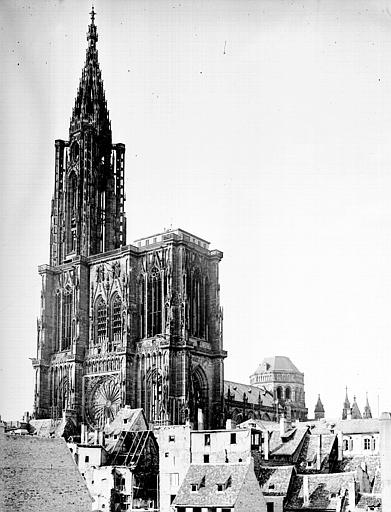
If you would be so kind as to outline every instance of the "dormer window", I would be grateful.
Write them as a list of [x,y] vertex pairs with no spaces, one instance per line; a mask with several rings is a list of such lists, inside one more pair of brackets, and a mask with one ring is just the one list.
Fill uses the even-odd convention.
[[201,480],[197,483],[192,483],[191,486],[191,492],[197,492],[200,488],[205,487],[205,476],[203,476]]
[[226,490],[227,488],[231,487],[232,481],[231,475],[224,483],[217,483],[217,492],[222,492]]

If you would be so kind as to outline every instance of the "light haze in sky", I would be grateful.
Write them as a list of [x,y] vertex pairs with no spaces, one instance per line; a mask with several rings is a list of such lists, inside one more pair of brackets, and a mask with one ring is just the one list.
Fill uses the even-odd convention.
[[[391,1],[321,1],[237,0],[233,1],[97,0],[98,50],[115,142],[126,143],[126,204],[129,242],[173,226],[182,228],[211,241],[212,247],[223,251],[220,278],[224,316],[225,378],[246,383],[264,356],[287,355],[305,375],[306,402],[311,418],[319,392],[328,417],[340,417],[346,386],[363,411],[366,391],[374,414],[391,408],[390,346],[391,339]],[[36,318],[39,312],[41,282],[36,267],[49,261],[50,202],[54,186],[54,139],[68,139],[69,121],[84,60],[91,3],[77,0],[28,2],[3,0],[0,5],[1,112],[0,135],[1,177],[0,413],[4,419],[19,419],[24,410],[32,410],[34,382],[30,358],[36,356]]]

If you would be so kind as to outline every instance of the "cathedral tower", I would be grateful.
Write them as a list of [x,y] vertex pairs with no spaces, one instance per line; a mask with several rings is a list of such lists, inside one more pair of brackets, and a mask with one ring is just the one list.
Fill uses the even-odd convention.
[[132,245],[125,245],[124,184],[124,144],[112,144],[111,128],[96,49],[97,31],[93,10],[87,36],[88,44],[86,59],[70,122],[69,141],[56,140],[55,185],[52,207],[50,241],[50,264],[38,267],[42,278],[41,313],[38,322],[37,355],[33,362],[36,377],[34,407],[35,417],[56,419],[66,414],[94,429],[101,428],[125,405],[144,408],[148,421],[157,424],[166,424],[191,422],[195,428],[216,427],[222,425],[223,363],[226,354],[222,345],[222,313],[219,300],[219,263],[223,255],[219,250],[210,250],[208,242],[181,229],[171,230],[138,240]]

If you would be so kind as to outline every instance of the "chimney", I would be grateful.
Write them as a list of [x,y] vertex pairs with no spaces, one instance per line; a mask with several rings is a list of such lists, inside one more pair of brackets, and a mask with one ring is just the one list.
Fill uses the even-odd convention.
[[387,511],[391,510],[391,412],[383,412],[380,417],[380,459],[382,487],[382,510]]
[[317,437],[317,441],[316,458],[316,468],[319,472],[321,468],[321,458],[322,440],[322,436],[320,433]]
[[233,419],[227,419],[226,422],[226,429],[228,430],[232,430],[236,429],[236,421]]
[[287,423],[286,418],[282,415],[280,419],[280,435],[281,437],[285,437],[287,430]]
[[30,420],[30,416],[28,411],[26,411],[25,413],[24,411],[23,418],[23,422],[28,423],[29,423]]
[[86,426],[83,422],[81,425],[81,443],[83,444],[87,444],[87,431]]
[[349,408],[347,412],[347,418],[345,419],[350,420],[352,419],[352,415],[351,408]]
[[338,461],[342,461],[343,457],[343,435],[341,431],[338,431],[337,435],[338,443]]
[[261,432],[264,439],[264,458],[265,460],[269,460],[269,432],[267,431]]
[[303,475],[303,505],[304,507],[308,507],[309,505],[309,480],[308,475]]

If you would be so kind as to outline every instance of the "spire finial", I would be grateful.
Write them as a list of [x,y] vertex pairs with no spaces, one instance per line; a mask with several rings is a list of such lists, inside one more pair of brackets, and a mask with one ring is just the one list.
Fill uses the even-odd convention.
[[92,2],[92,9],[90,13],[91,19],[92,24],[94,24],[95,16],[94,5]]

